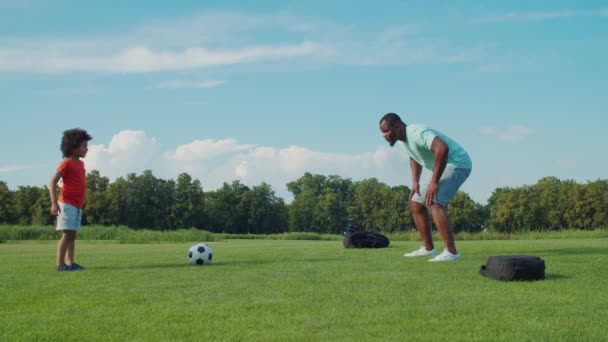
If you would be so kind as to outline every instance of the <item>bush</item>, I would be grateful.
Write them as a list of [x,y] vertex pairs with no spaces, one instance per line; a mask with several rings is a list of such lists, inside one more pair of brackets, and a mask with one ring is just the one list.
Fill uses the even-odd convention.
[[[214,241],[214,235],[208,231],[193,229],[182,229],[170,231],[136,230],[123,226],[83,226],[77,236],[77,240],[100,241],[114,241],[120,243],[156,243],[165,242]],[[8,241],[31,240],[58,240],[62,234],[50,226],[0,226],[0,243],[5,243]]]
[[[334,241],[343,239],[343,235],[331,234],[323,234],[308,232],[294,232],[275,234],[241,234],[213,233],[192,228],[166,231],[150,230],[146,229],[136,230],[123,226],[84,226],[77,236],[77,240],[94,241],[111,241],[121,243],[134,243],[191,242],[206,242],[231,239],[295,240],[321,240]],[[473,233],[469,232],[461,232],[455,235],[456,241],[475,240],[524,240],[547,239],[608,238],[608,228],[592,230],[567,230],[546,232],[530,231],[515,233],[505,233],[485,231]],[[61,235],[53,226],[34,226],[0,225],[0,244],[10,241],[33,240],[46,241],[59,239]],[[403,232],[383,233],[392,241],[420,241],[420,237],[417,231],[411,230]],[[439,239],[438,234],[434,231],[433,238]]]

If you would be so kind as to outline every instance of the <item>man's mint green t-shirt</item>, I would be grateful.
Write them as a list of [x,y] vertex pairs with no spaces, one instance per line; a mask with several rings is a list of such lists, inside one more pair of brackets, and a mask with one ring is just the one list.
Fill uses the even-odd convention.
[[457,142],[440,132],[426,126],[418,124],[406,125],[406,142],[398,141],[399,144],[408,152],[409,156],[425,168],[432,170],[434,169],[434,155],[431,149],[431,145],[435,137],[438,137],[446,143],[449,149],[447,164],[457,168],[472,169],[472,163],[468,154]]

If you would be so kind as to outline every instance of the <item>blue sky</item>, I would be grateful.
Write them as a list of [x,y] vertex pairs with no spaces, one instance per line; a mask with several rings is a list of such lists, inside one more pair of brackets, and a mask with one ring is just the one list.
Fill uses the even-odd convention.
[[63,130],[82,126],[94,136],[85,164],[111,179],[150,168],[157,177],[172,178],[186,171],[211,190],[236,178],[249,185],[269,182],[279,195],[290,200],[284,184],[306,173],[335,174],[357,180],[373,177],[391,185],[412,185],[406,154],[386,145],[378,129],[378,119],[387,112],[399,113],[406,123],[424,123],[451,136],[469,150],[475,168],[462,189],[483,204],[497,187],[533,184],[541,177],[551,176],[583,182],[608,177],[608,160],[605,156],[607,119],[608,59],[608,3],[602,1],[178,1],[70,1],[0,0],[0,179],[15,190],[19,185],[45,185],[62,157],[58,147]]

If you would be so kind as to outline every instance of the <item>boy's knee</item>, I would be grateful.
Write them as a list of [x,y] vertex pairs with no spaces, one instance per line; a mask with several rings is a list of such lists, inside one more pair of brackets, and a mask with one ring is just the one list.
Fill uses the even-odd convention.
[[65,230],[63,235],[64,235],[65,238],[70,240],[74,240],[76,235],[76,231],[70,230]]

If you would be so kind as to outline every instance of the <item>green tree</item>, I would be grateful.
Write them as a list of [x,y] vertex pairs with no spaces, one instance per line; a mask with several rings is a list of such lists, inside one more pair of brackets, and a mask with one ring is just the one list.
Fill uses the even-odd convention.
[[304,175],[295,181],[289,182],[287,185],[288,190],[293,194],[294,198],[289,207],[289,227],[290,231],[316,231],[315,212],[318,198],[321,194],[327,177],[320,175],[316,175],[306,172]]
[[448,207],[448,214],[455,233],[463,231],[472,232],[483,230],[484,220],[484,207],[471,199],[468,194],[460,191],[452,198]]
[[517,226],[514,217],[514,210],[517,194],[514,189],[507,187],[497,188],[490,197],[488,201],[490,209],[490,216],[488,222],[488,228],[498,232],[512,232]]
[[108,178],[101,176],[98,170],[93,170],[86,175],[87,197],[83,209],[83,224],[97,224],[104,225],[117,224],[116,220],[112,217],[111,210],[111,199],[108,194],[110,183]]
[[5,181],[0,181],[0,223],[7,224],[14,223],[15,221],[14,207],[13,192],[9,189]]
[[143,228],[159,230],[173,229],[174,227],[171,222],[171,209],[174,205],[175,197],[175,181],[156,178],[150,170],[145,170],[140,176],[133,173],[127,175],[126,179],[120,177],[113,183],[108,186],[107,192],[109,199],[110,216],[116,220],[113,224],[125,224],[130,227],[135,228]]
[[55,221],[54,217],[50,213],[50,208],[51,204],[48,187],[44,186],[43,188],[35,188],[38,194],[37,198],[31,208],[31,223],[35,225],[52,225]]
[[569,227],[573,229],[580,229],[582,230],[591,228],[593,223],[594,208],[593,199],[591,196],[590,188],[584,185],[577,184],[576,186],[570,189],[568,197],[569,197],[570,203],[564,214],[564,216]]
[[414,227],[410,208],[408,202],[409,188],[405,186],[390,187],[374,178],[369,178],[356,183],[354,193],[354,198],[349,209],[350,218],[364,230],[391,232],[403,231]]
[[107,209],[108,213],[107,220],[107,224],[116,225],[129,225],[129,220],[130,210],[128,206],[129,188],[129,183],[124,177],[118,177],[115,181],[108,185],[105,198],[108,204]]
[[203,229],[206,222],[204,203],[205,199],[203,189],[199,180],[193,180],[191,176],[186,173],[178,174],[175,190],[175,200],[171,209],[171,217],[174,228],[186,228],[193,227]]
[[354,197],[354,185],[351,179],[345,179],[335,175],[326,176],[320,175],[314,175],[307,172],[297,180],[287,184],[287,188],[294,195],[294,199],[292,203],[289,207],[289,226],[291,231],[309,231],[329,233],[341,233],[345,228],[348,221],[348,209]]
[[593,229],[604,228],[608,227],[608,180],[597,180],[587,184],[590,193],[589,195],[592,201],[593,205],[593,214],[592,223],[590,228]]
[[567,192],[573,183],[569,181],[564,182],[555,177],[543,177],[536,184],[530,187],[524,186],[528,193],[526,194],[528,207],[523,209],[526,209],[528,220],[524,223],[531,229],[536,229],[544,231],[551,230],[555,230],[567,228],[563,215],[567,205]]
[[286,209],[280,208],[281,203],[284,207],[284,202],[279,202],[274,191],[269,184],[263,182],[258,186],[254,186],[252,190],[243,194],[243,198],[248,197],[248,199],[240,202],[248,204],[248,225],[250,228],[249,232],[254,233],[276,233],[284,231],[288,225],[284,214]]
[[86,182],[87,192],[104,192],[108,189],[110,182],[108,178],[101,175],[98,170],[91,170],[86,176]]
[[364,230],[379,230],[390,231],[386,227],[386,221],[388,217],[393,215],[389,209],[392,205],[391,190],[389,186],[380,182],[375,178],[371,178],[360,181],[355,184],[354,197],[352,204],[349,208],[349,215],[354,223]]
[[230,184],[224,182],[221,188],[209,193],[206,197],[205,206],[210,225],[208,229],[213,232],[238,233],[244,233],[248,232],[248,214],[249,206],[246,205],[247,197],[245,197],[245,202],[241,203],[244,197],[243,193],[250,192],[249,188],[238,181],[234,181]]
[[[17,190],[14,194],[14,211],[17,223],[21,225],[28,225],[32,224],[32,219],[36,210],[40,203],[38,202],[41,195],[41,188],[30,186],[19,186]],[[46,195],[48,198],[48,190]],[[51,207],[49,206],[47,210]]]
[[390,209],[388,215],[388,219],[386,225],[386,231],[391,232],[403,231],[412,229],[416,230],[410,206],[409,207],[408,201],[409,195],[411,191],[408,186],[403,185],[391,187],[390,198],[387,205]]
[[141,175],[129,174],[127,177],[128,188],[127,193],[128,218],[127,223],[130,227],[139,228],[145,228],[159,230],[171,229],[172,227],[170,220],[170,209],[174,204],[174,198],[175,182],[172,180],[167,181],[155,177],[151,170],[145,170]]

